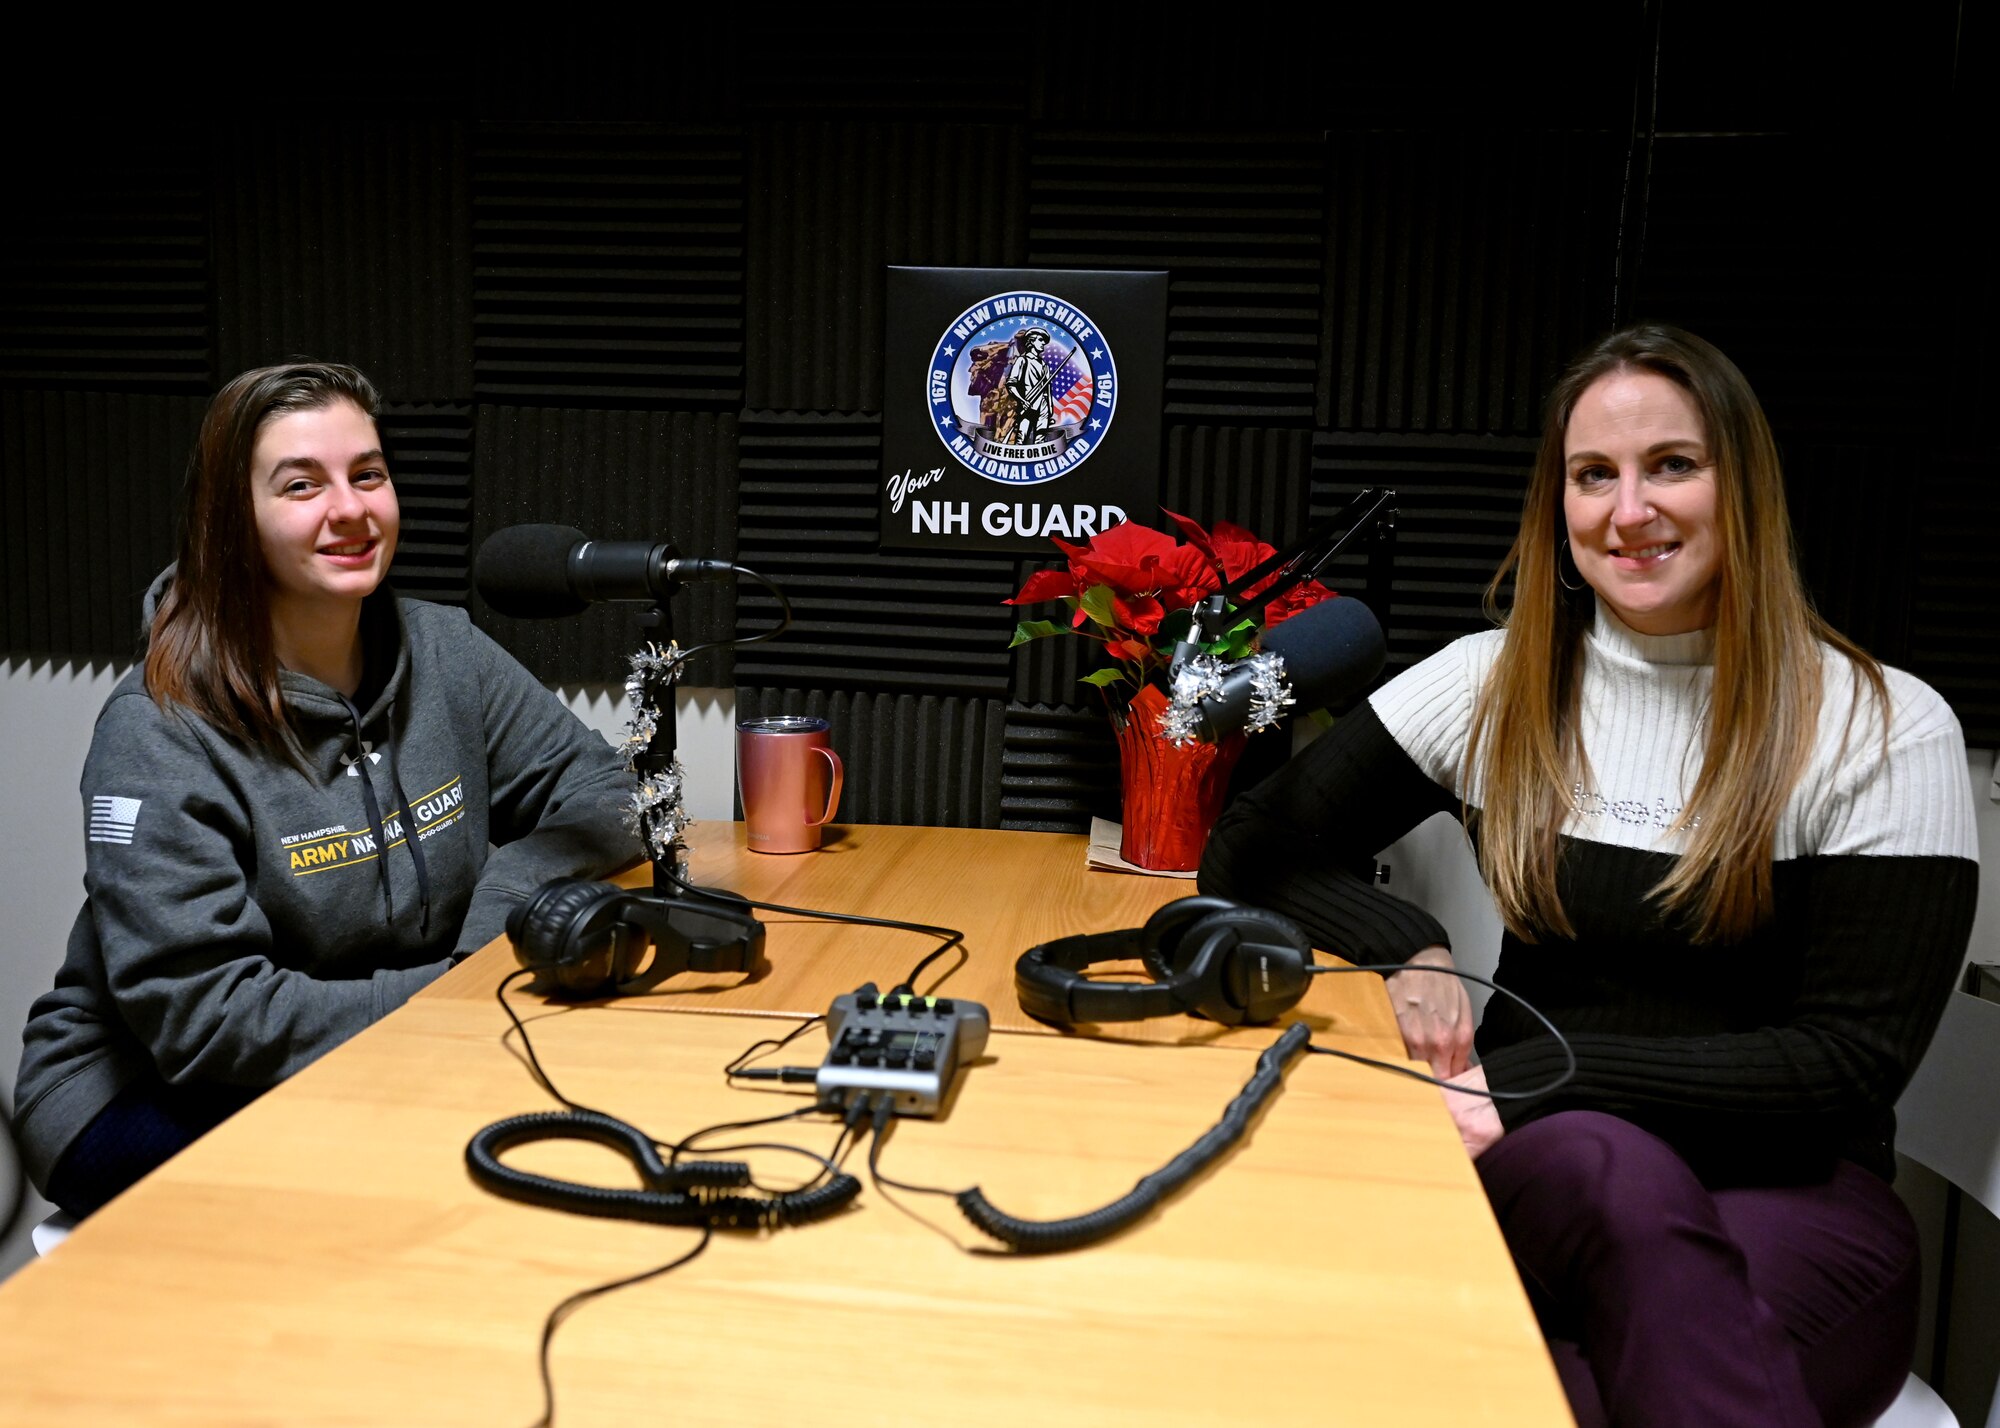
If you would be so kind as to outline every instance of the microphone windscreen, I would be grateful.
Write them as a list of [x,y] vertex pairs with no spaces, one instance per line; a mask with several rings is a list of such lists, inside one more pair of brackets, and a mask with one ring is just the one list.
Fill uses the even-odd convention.
[[475,559],[475,582],[481,598],[496,612],[522,618],[551,618],[577,615],[587,609],[587,602],[573,591],[567,574],[570,552],[588,539],[573,527],[550,524],[508,526],[493,533],[481,546]]
[[1372,685],[1386,661],[1386,639],[1379,623],[1363,601],[1349,597],[1336,597],[1310,607],[1266,631],[1261,648],[1281,656],[1294,693],[1294,706],[1300,713],[1322,708],[1343,709]]

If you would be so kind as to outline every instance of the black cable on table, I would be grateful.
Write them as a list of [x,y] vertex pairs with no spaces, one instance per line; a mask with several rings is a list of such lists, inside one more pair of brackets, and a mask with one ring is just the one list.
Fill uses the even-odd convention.
[[1217,1124],[1160,1169],[1140,1179],[1128,1193],[1093,1211],[1053,1221],[1032,1221],[1010,1215],[994,1207],[977,1185],[957,1192],[887,1180],[879,1171],[879,1155],[890,1108],[886,1102],[877,1110],[876,1143],[870,1150],[870,1173],[884,1184],[908,1191],[951,1197],[968,1220],[983,1232],[1020,1253],[1051,1253],[1083,1248],[1116,1235],[1147,1216],[1240,1141],[1253,1120],[1280,1087],[1285,1068],[1308,1048],[1310,1027],[1297,1021],[1259,1055],[1253,1075],[1224,1111]]
[[[701,887],[682,878],[675,870],[661,866],[659,873],[690,896],[755,909],[843,924],[911,931],[942,938],[942,943],[919,961],[894,989],[898,994],[905,989],[914,991],[914,982],[928,966],[956,946],[961,948],[966,934],[961,930],[937,925],[826,910],[797,907],[752,899],[728,889]],[[945,978],[941,977],[936,985],[941,985]]]
[[538,1362],[544,1398],[543,1412],[532,1428],[552,1428],[555,1412],[555,1395],[550,1362],[550,1352],[555,1332],[572,1312],[590,1299],[662,1276],[688,1263],[707,1249],[713,1238],[713,1228],[705,1223],[700,1226],[700,1238],[693,1248],[674,1260],[636,1274],[600,1284],[570,1295],[551,1310],[544,1323],[540,1340]]
[[725,1079],[735,1077],[746,1068],[747,1064],[761,1048],[768,1048],[767,1054],[773,1054],[796,1039],[805,1032],[825,1021],[825,1013],[809,1018],[782,1038],[766,1038],[754,1043],[735,1058],[724,1068]]
[[506,999],[506,993],[509,987],[521,979],[535,975],[534,969],[524,968],[504,976],[496,988],[496,999],[519,1035],[523,1051],[529,1063],[533,1076],[550,1095],[570,1110],[606,1116],[612,1120],[608,1113],[572,1100],[558,1089],[540,1062],[525,1024]]

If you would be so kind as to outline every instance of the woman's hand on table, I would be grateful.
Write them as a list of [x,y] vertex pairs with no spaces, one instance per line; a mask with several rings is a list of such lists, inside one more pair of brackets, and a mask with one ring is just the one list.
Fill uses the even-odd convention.
[[[1505,1133],[1493,1101],[1483,1096],[1456,1094],[1448,1089],[1444,1093],[1445,1102],[1469,1156],[1475,1160]],[[1450,1085],[1483,1092],[1488,1089],[1484,1066],[1476,1066],[1449,1078]]]
[[1464,982],[1455,976],[1421,970],[1427,967],[1454,968],[1450,950],[1441,946],[1432,946],[1415,953],[1401,969],[1384,980],[1409,1056],[1428,1062],[1437,1078],[1451,1078],[1468,1069],[1475,1022]]

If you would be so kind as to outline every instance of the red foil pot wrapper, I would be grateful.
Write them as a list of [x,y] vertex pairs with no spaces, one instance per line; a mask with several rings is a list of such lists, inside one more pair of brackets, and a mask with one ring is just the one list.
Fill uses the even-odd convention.
[[1159,871],[1189,871],[1197,868],[1208,836],[1223,807],[1231,775],[1248,739],[1239,731],[1214,744],[1196,742],[1176,747],[1160,732],[1160,718],[1169,703],[1164,691],[1149,684],[1129,703],[1125,725],[1117,731],[1123,789],[1122,858],[1136,866]]

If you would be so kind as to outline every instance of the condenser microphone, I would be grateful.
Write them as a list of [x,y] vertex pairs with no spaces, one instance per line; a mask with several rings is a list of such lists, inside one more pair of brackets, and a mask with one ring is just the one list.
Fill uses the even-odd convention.
[[[1367,689],[1381,671],[1386,658],[1386,640],[1380,624],[1365,604],[1355,598],[1333,598],[1314,605],[1270,629],[1262,639],[1262,653],[1279,655],[1284,663],[1284,678],[1292,686],[1292,707],[1307,711],[1344,704]],[[1219,690],[1194,702],[1188,709],[1191,737],[1211,743],[1249,725],[1259,677],[1255,656],[1230,665],[1221,677]]]
[[671,543],[639,541],[593,541],[571,526],[533,523],[499,529],[480,546],[475,565],[475,581],[482,599],[498,613],[523,618],[551,618],[578,615],[591,603],[613,601],[662,602],[691,580],[727,578],[735,568],[725,560],[685,558]]

